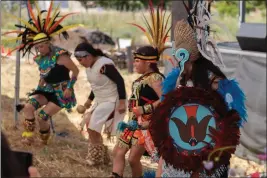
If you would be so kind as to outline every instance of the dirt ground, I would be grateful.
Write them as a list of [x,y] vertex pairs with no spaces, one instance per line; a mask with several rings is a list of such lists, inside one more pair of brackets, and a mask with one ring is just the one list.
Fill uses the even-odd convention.
[[[34,164],[38,169],[43,177],[105,177],[109,176],[112,170],[112,165],[105,165],[97,167],[89,166],[84,159],[87,152],[87,144],[86,137],[78,131],[78,125],[81,120],[81,115],[78,114],[75,109],[72,113],[67,113],[66,111],[62,111],[53,117],[56,133],[65,132],[69,134],[65,137],[62,137],[54,135],[50,141],[48,146],[41,146],[37,140],[33,146],[27,147],[23,146],[20,141],[21,139],[22,126],[21,122],[24,116],[19,115],[18,126],[17,130],[14,127],[14,116],[13,112],[14,108],[14,97],[15,71],[15,61],[8,59],[4,59],[1,64],[2,90],[2,98],[1,102],[2,106],[1,130],[6,134],[11,146],[15,150],[31,151],[34,156]],[[25,62],[21,64],[20,79],[20,97],[21,101],[26,100],[26,94],[37,85],[39,75],[36,64],[33,64]],[[236,176],[243,176],[248,175],[257,171],[263,172],[266,168],[265,165],[246,160],[240,159],[233,155],[231,162],[231,168],[235,169]],[[80,66],[80,73],[75,87],[78,103],[83,104],[88,96],[90,91],[90,87],[86,79],[85,69]],[[139,75],[133,74],[128,74],[124,69],[121,72],[125,80],[128,95],[130,93],[131,83]],[[142,161],[144,169],[155,169],[157,164],[151,164],[148,159],[143,158]],[[111,142],[105,140],[105,144],[107,144],[111,154],[115,141]],[[131,175],[131,172],[128,163],[127,163],[124,176],[126,177]]]

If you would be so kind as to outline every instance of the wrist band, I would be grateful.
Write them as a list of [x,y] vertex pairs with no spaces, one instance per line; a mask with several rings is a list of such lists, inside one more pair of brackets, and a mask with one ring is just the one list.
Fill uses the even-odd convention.
[[147,104],[143,106],[142,106],[144,114],[149,114],[154,112],[154,108],[152,104]]

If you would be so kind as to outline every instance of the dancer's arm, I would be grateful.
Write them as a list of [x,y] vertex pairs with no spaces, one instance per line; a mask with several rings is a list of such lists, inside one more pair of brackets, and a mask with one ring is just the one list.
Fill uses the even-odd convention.
[[[149,86],[155,91],[158,96],[159,99],[155,101],[151,104],[146,104],[143,106],[141,106],[133,108],[133,111],[137,117],[140,115],[145,114],[149,114],[153,113],[155,108],[159,105],[160,101],[160,98],[162,94],[162,88],[161,83],[162,85],[163,77],[159,74],[153,74],[153,75],[150,81]],[[143,129],[147,129],[150,121],[146,121],[140,124],[142,128]]]
[[[160,97],[162,96],[162,83],[164,79],[163,78],[161,75],[156,73],[157,74],[152,74],[151,79],[149,85],[156,93],[159,99],[155,101],[151,104],[147,104],[143,106],[143,113],[147,114],[148,113],[153,112],[155,108],[159,105],[160,101]],[[152,106],[149,106],[150,105]]]
[[44,87],[46,83],[44,79],[40,78],[38,83],[37,90],[39,90]]
[[73,88],[74,85],[77,79],[78,73],[79,75],[79,70],[72,60],[70,58],[68,55],[62,55],[58,57],[57,62],[59,65],[63,65],[71,71],[72,73],[70,81],[69,80],[67,88],[64,92],[64,96],[65,98],[69,98],[71,95]]
[[94,96],[95,97],[93,92],[91,89],[91,92],[87,100],[84,105],[87,109],[90,108],[91,105],[93,100],[94,100]]
[[[154,81],[150,84],[151,88],[155,91],[159,98],[162,96],[162,84],[161,86],[163,79],[164,78],[159,79]],[[159,105],[160,101],[160,99],[158,99],[158,100],[152,103],[153,107],[155,108]]]
[[106,65],[105,65],[101,68],[100,73],[105,75],[117,85],[117,88],[120,101],[121,100],[125,100],[126,98],[126,92],[125,87],[124,80],[121,75],[115,67],[114,65],[108,64]]

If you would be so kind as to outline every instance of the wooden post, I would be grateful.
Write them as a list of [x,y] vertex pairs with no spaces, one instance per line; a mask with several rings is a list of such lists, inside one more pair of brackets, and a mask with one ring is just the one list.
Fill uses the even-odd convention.
[[118,49],[117,51],[120,51],[120,42],[119,37],[116,38]]
[[127,49],[127,65],[128,71],[129,73],[133,73],[133,60],[132,51],[133,47],[131,46],[129,46],[125,49]]
[[[177,21],[184,19],[187,19],[188,14],[184,6],[182,1],[172,1],[172,22],[171,37],[171,41],[174,41],[174,32],[175,26]],[[163,62],[165,67],[164,70],[164,75],[166,75],[171,71],[173,67],[170,61],[168,60],[162,60],[165,62]],[[172,56],[171,51],[170,49],[166,49],[164,52],[165,55]]]

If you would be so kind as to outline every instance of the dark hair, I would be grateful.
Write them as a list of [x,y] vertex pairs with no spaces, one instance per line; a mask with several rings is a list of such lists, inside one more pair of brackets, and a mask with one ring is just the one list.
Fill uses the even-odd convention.
[[138,54],[140,54],[144,56],[157,56],[157,59],[156,60],[160,59],[159,58],[158,49],[153,47],[154,46],[147,45],[145,46],[143,46],[137,49],[136,52]]
[[[219,69],[220,68],[212,63],[212,62],[201,55],[193,64],[192,69],[192,79],[194,86],[203,88],[208,90],[209,89],[211,88],[211,84],[209,79],[208,76],[208,71],[210,71],[215,74],[215,75],[224,79],[227,77],[223,74],[223,72]],[[185,78],[183,77],[180,84],[185,85]]]
[[160,73],[157,63],[150,63],[150,68],[154,71],[152,72]]
[[29,176],[26,176],[22,166],[20,164],[14,152],[10,149],[9,144],[4,134],[1,132],[1,170],[1,177],[4,178],[8,178],[23,177],[25,178]]
[[76,48],[75,47],[75,51],[86,51],[92,55],[93,56],[95,57],[102,56],[108,57],[102,52],[103,51],[99,49],[95,49],[92,45],[87,42],[83,42],[79,44],[78,44]]

